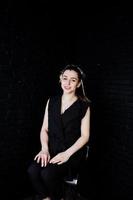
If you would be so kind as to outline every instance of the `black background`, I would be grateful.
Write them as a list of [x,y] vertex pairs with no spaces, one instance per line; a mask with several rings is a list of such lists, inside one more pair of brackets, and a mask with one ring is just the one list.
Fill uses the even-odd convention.
[[40,147],[39,134],[41,127],[45,108],[45,104],[49,96],[57,93],[59,89],[58,76],[60,71],[66,64],[70,63],[77,64],[82,67],[87,76],[85,83],[86,93],[92,102],[91,121],[91,134],[89,143],[90,147],[88,162],[85,168],[81,173],[80,186],[81,193],[89,199],[112,199],[119,198],[128,200],[133,199],[133,115],[133,16],[128,16],[112,15],[111,9],[104,9],[96,15],[89,15],[90,10],[73,8],[70,5],[66,10],[66,4],[62,8],[51,6],[48,7],[45,3],[39,2],[26,4],[19,2],[17,4],[9,3],[8,6],[1,7],[0,18],[0,117],[0,184],[2,199],[8,199],[12,197],[19,200],[23,197],[30,196],[33,192],[27,176],[27,167]]

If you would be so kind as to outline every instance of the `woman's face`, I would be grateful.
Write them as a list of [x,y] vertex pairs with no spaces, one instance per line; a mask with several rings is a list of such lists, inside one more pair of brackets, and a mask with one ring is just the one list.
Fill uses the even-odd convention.
[[69,94],[70,93],[75,93],[77,88],[80,86],[80,83],[77,72],[73,70],[66,70],[60,77],[61,82],[61,86],[64,92],[65,93]]

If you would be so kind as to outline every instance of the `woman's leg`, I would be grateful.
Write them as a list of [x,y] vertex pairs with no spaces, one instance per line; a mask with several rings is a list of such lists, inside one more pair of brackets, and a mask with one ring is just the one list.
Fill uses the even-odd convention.
[[64,177],[66,173],[66,168],[64,164],[60,165],[54,164],[48,164],[46,167],[45,166],[41,172],[41,177],[44,183],[47,187],[51,198],[51,200],[61,200],[61,199],[63,196]]
[[28,170],[28,174],[33,187],[36,192],[40,197],[40,198],[44,198],[48,197],[48,192],[46,187],[43,181],[42,180],[40,174],[41,176],[41,172],[43,168],[40,166],[41,165],[35,162],[34,162],[29,166]]

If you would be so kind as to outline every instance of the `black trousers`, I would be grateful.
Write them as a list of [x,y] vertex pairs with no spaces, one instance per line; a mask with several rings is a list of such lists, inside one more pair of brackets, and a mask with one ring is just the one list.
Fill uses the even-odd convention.
[[45,167],[41,167],[41,164],[36,163],[36,161],[35,161],[29,166],[28,171],[29,177],[36,193],[40,196],[40,200],[42,198],[51,197],[52,200],[60,200],[63,196],[64,177],[66,176],[68,172],[68,168],[66,165],[66,164],[59,165],[55,164],[49,164]]

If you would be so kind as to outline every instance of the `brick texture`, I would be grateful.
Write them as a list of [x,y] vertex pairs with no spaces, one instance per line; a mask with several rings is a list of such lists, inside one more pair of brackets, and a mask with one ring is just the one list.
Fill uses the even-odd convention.
[[[133,199],[133,137],[132,133],[133,127],[133,60],[132,56],[133,50],[133,21],[132,17],[126,16],[98,16],[88,16],[86,14],[71,18],[62,14],[64,21],[63,25],[59,18],[52,13],[39,11],[36,7],[29,8],[24,6],[26,15],[22,15],[22,9],[16,10],[14,6],[9,3],[9,8],[3,9],[1,13],[0,30],[0,42],[1,46],[0,55],[0,110],[1,114],[0,121],[0,128],[1,132],[0,137],[0,172],[1,178],[0,185],[1,189],[8,188],[8,192],[4,194],[6,200],[6,195],[18,199],[33,192],[27,176],[27,167],[35,154],[40,149],[39,137],[46,101],[49,95],[54,94],[58,91],[58,73],[63,65],[69,63],[76,63],[82,65],[83,69],[87,75],[85,87],[87,94],[92,101],[92,105],[91,134],[89,143],[90,149],[88,163],[84,172],[81,172],[80,187],[81,192],[87,197],[113,199],[117,197],[124,198],[127,200]],[[88,187],[84,182],[87,177]]]

